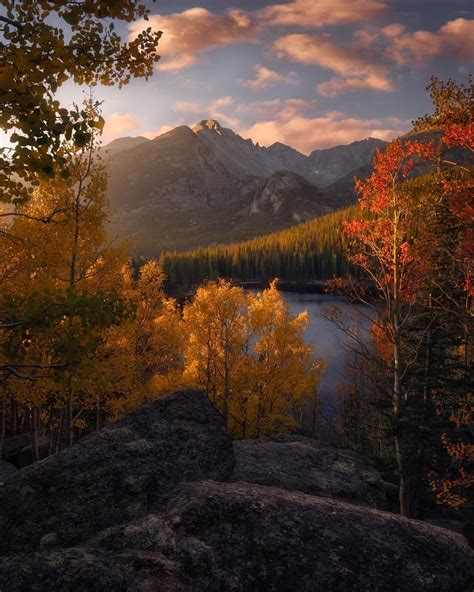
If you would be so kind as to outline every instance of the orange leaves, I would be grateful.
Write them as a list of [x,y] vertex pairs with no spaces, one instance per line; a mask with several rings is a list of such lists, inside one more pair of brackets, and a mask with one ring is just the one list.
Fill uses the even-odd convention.
[[367,209],[375,214],[383,212],[389,207],[393,206],[394,192],[398,184],[408,177],[415,167],[423,164],[431,160],[437,155],[438,151],[435,144],[396,140],[392,142],[383,150],[377,150],[374,162],[374,172],[366,181],[357,180],[356,187],[360,195],[359,204],[363,209]]
[[443,137],[443,143],[450,148],[454,146],[461,146],[471,151],[474,151],[474,126],[473,122],[465,125],[456,124],[458,125],[445,126],[443,129],[444,134]]

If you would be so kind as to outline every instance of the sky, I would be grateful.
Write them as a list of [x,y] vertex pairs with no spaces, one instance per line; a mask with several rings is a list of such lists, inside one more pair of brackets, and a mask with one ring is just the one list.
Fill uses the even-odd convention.
[[[291,0],[287,1],[233,0],[159,0],[149,5],[153,13],[147,26],[164,31],[159,51],[162,56],[152,79],[135,79],[123,89],[98,87],[94,94],[102,101],[106,121],[104,143],[118,137],[142,135],[152,138],[178,125],[191,125],[202,119],[213,118],[242,135],[267,146],[277,141],[290,145],[304,153],[373,136],[387,140],[409,130],[411,121],[430,110],[430,101],[425,89],[432,74],[444,79],[451,77],[465,83],[474,59],[474,10],[471,0]],[[79,90],[68,84],[60,93],[66,103],[80,99]],[[124,37],[133,38],[145,25],[136,21],[122,30]]]

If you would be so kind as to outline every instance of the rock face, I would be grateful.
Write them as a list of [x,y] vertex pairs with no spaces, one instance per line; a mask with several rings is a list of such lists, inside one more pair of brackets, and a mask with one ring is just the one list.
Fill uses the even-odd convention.
[[382,479],[379,473],[371,467],[369,462],[356,453],[349,450],[340,449],[306,438],[295,436],[280,436],[255,440],[236,441],[234,445],[236,465],[230,481],[240,481],[276,487],[291,491],[299,491],[311,495],[339,499],[355,504],[386,510],[392,507],[393,501],[397,494],[396,488]]
[[161,399],[139,409],[122,420],[111,424],[60,453],[20,471],[14,479],[8,479],[0,489],[0,552],[21,552],[38,549],[42,537],[54,532],[62,545],[70,545],[82,540],[105,527],[142,516],[159,504],[159,497],[168,492],[180,482],[204,479],[227,479],[232,471],[234,459],[231,441],[225,430],[223,421],[203,395],[195,391],[187,391]]
[[473,556],[460,536],[419,522],[406,520],[397,516],[332,500],[245,483],[200,482],[184,484],[178,487],[160,512],[137,521],[109,529],[79,547],[0,561],[0,578],[9,583],[8,592],[32,591],[57,592],[68,589],[81,592],[113,590],[117,592],[173,591],[266,592],[355,592],[470,592],[473,573]]
[[336,146],[328,149],[320,150],[315,150],[309,157],[313,167],[315,176],[314,180],[319,186],[324,187],[333,183],[361,167],[369,165],[371,163],[377,149],[383,148],[387,144],[385,141],[370,137],[363,140],[357,141],[347,145]]
[[16,473],[17,473],[17,471],[16,467],[12,464],[2,460],[0,460],[0,483],[1,483],[7,478]]
[[[474,553],[461,535],[417,521],[412,521],[367,506],[382,506],[385,502],[382,478],[355,453],[333,449],[299,437],[284,437],[234,443],[237,464],[221,418],[200,392],[184,391],[164,398],[95,433],[68,450],[8,477],[0,487],[0,543],[5,556],[0,561],[0,589],[10,592],[202,592],[471,592],[474,579]],[[319,495],[351,499],[352,504]]]

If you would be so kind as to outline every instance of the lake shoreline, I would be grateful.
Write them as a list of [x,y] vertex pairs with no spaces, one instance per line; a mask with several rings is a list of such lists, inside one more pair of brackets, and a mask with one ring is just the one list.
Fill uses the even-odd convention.
[[[279,291],[284,292],[293,292],[313,294],[327,294],[326,287],[327,289],[327,280],[316,280],[313,282],[305,282],[293,281],[279,280],[277,286]],[[252,281],[233,282],[234,285],[250,290],[255,289],[266,289],[272,280],[256,280]]]

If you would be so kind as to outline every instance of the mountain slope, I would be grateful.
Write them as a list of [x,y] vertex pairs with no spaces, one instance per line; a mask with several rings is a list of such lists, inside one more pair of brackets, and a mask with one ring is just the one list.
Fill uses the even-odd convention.
[[381,149],[387,144],[385,141],[369,137],[364,140],[354,142],[348,145],[337,146],[323,150],[316,150],[310,154],[309,159],[312,163],[314,176],[314,182],[321,187],[327,186],[333,183],[352,172],[371,163],[377,149]]
[[362,163],[367,165],[377,146],[383,145],[383,141],[371,139],[314,153],[309,157],[280,142],[264,148],[211,120],[202,120],[192,128],[180,126],[152,140],[144,138],[125,138],[117,140],[109,146],[109,196],[114,213],[112,223],[113,234],[136,236],[137,250],[154,256],[164,249],[187,249],[198,246],[251,238],[260,234],[280,229],[333,210],[342,205],[333,193],[323,192],[315,181],[316,177],[323,182],[342,176],[346,170],[353,171]]

